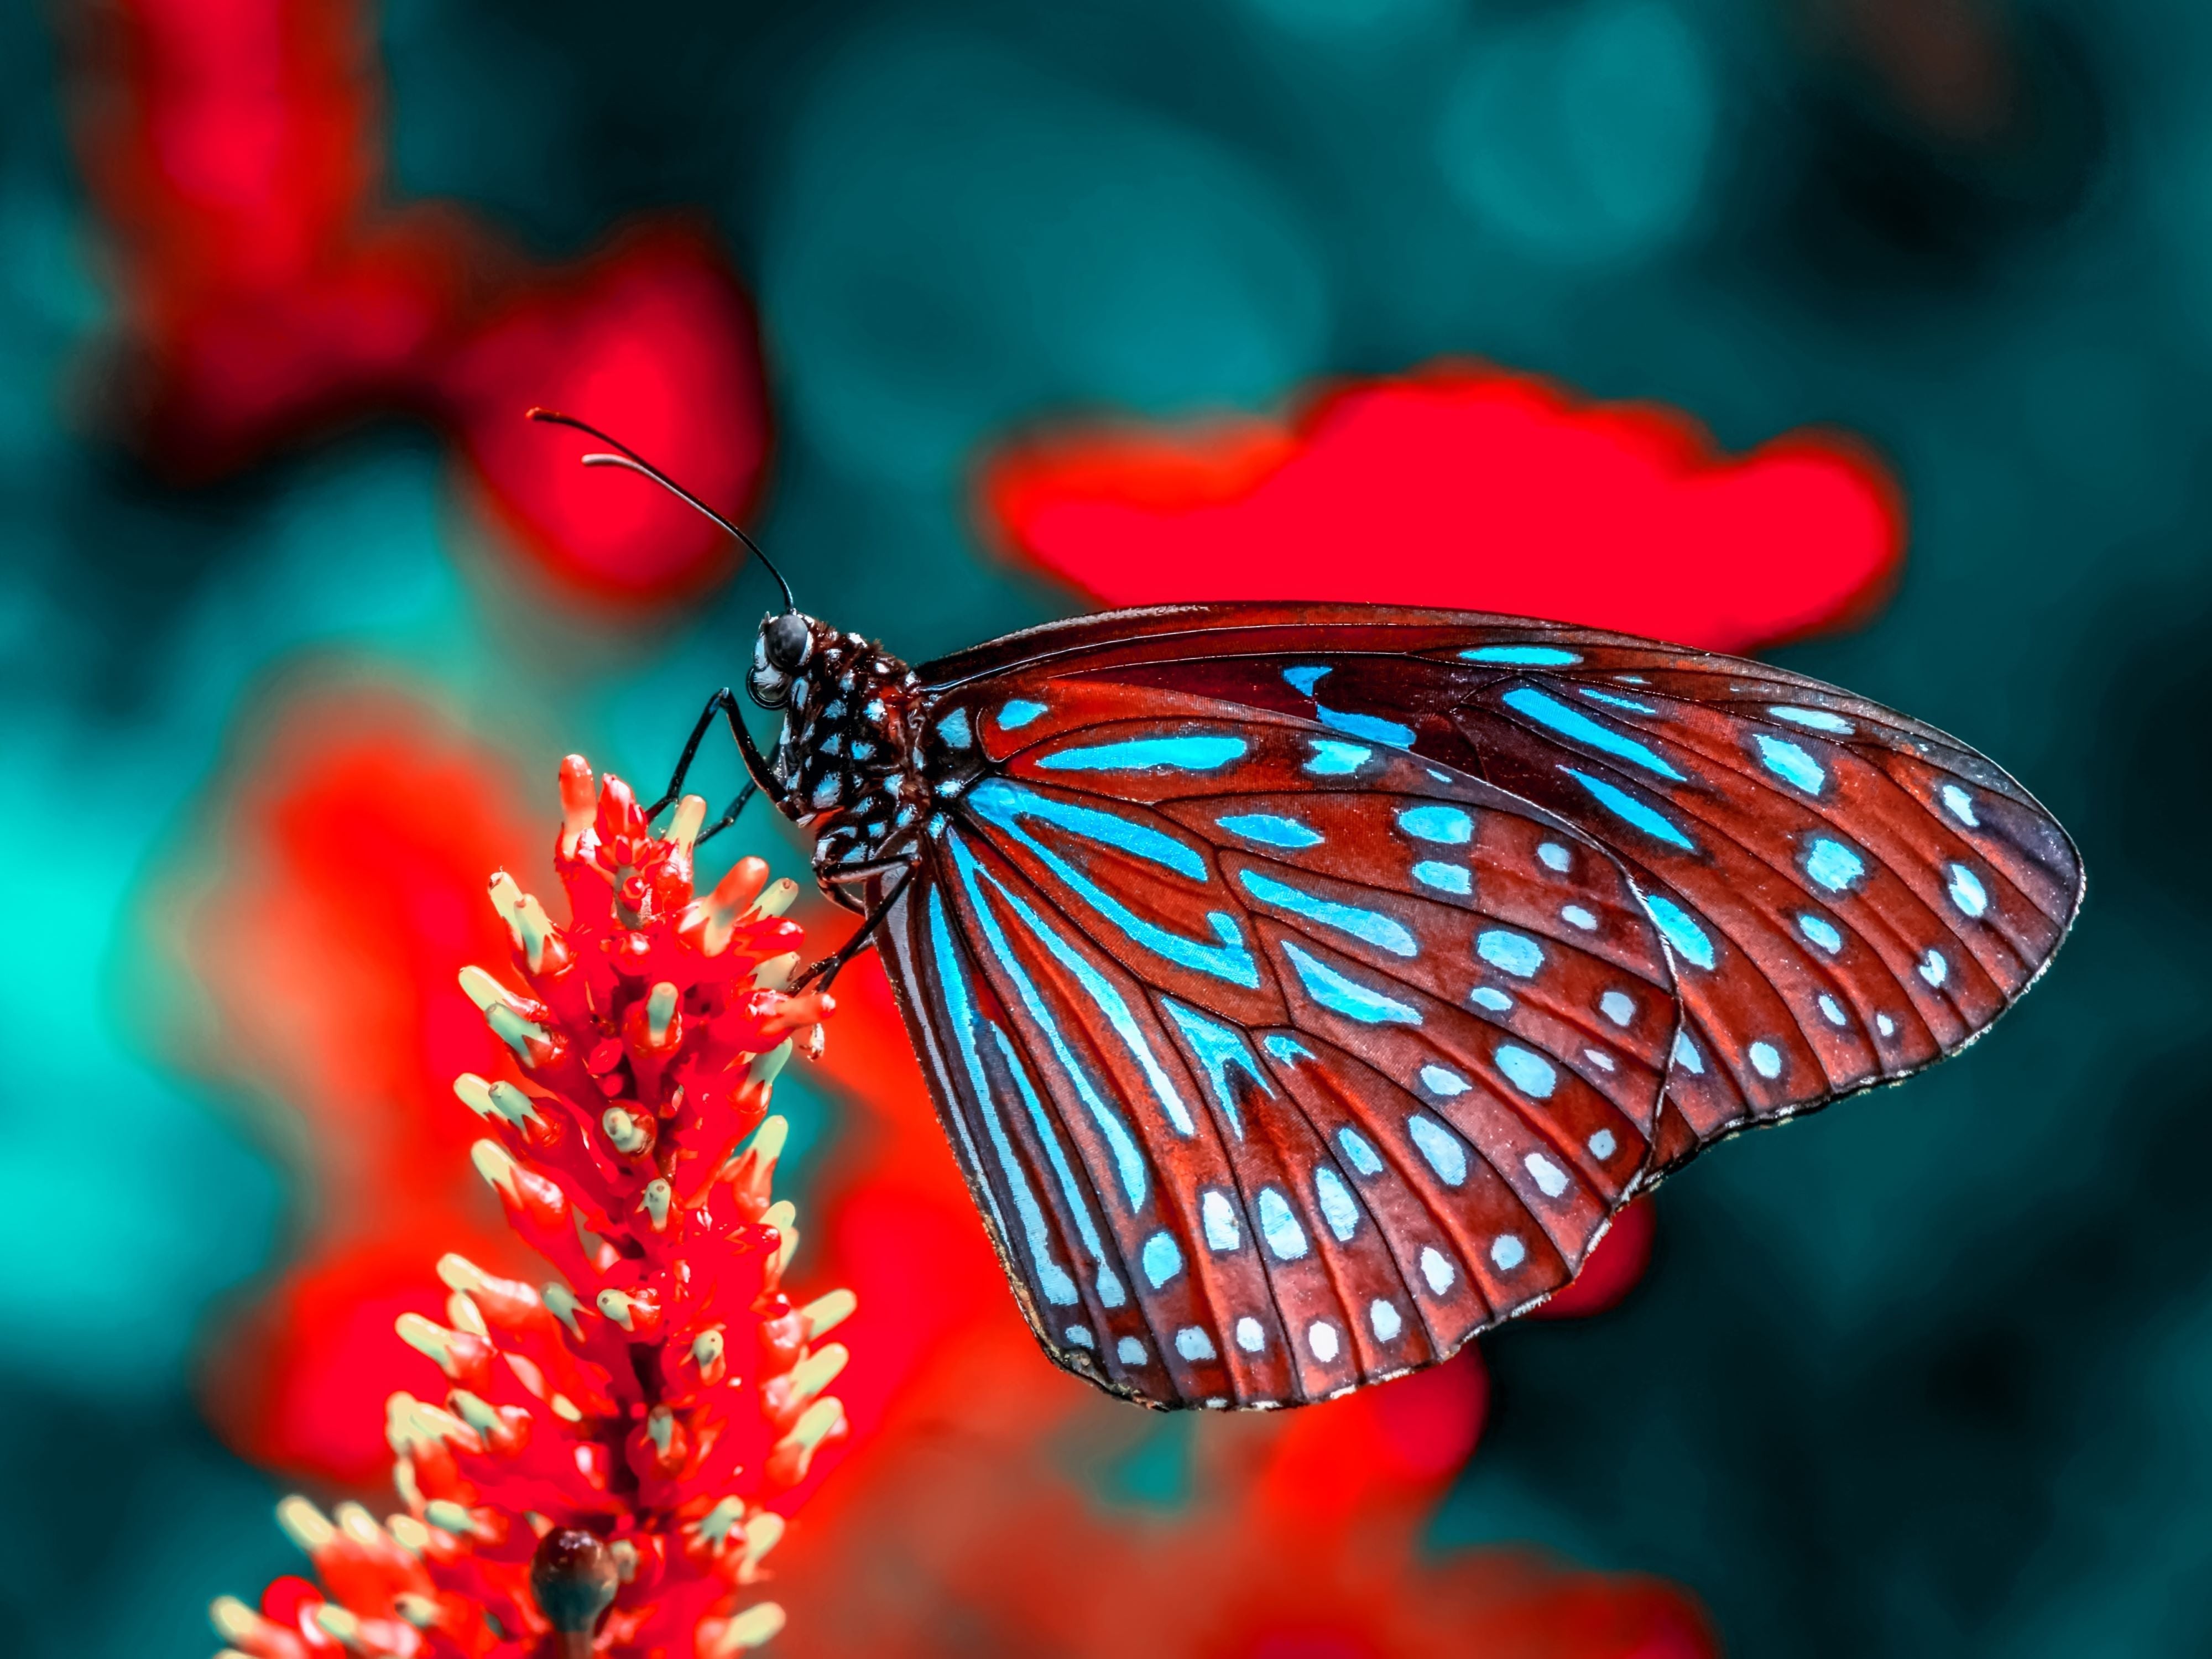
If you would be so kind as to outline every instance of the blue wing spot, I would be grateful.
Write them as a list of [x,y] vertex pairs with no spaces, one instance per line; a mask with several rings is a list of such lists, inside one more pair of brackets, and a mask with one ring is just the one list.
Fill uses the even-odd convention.
[[1710,939],[1685,910],[1672,901],[1662,896],[1644,896],[1644,906],[1667,939],[1679,955],[1700,968],[1710,971],[1715,967],[1716,955]]
[[1204,1070],[1210,1087],[1237,1139],[1243,1139],[1241,1117],[1227,1074],[1232,1066],[1244,1072],[1265,1095],[1274,1093],[1241,1036],[1234,1029],[1215,1023],[1170,998],[1162,997],[1162,1004],[1191,1045]]
[[951,843],[955,864],[990,945],[1015,986],[1018,995],[1051,1045],[1055,1057],[1113,1149],[1133,1212],[1142,1206],[1146,1183],[1143,1160],[1115,1113],[1094,1088],[1087,1070],[1073,1052],[1031,978],[1012,950],[1002,927],[981,892],[978,878],[988,879],[1024,927],[1075,978],[1114,1028],[1141,1068],[1176,1133],[1188,1139],[1196,1133],[1188,1109],[1117,989],[1026,903],[981,870],[963,838],[956,835]]
[[1511,1083],[1523,1093],[1535,1099],[1547,1099],[1553,1092],[1558,1080],[1555,1066],[1535,1053],[1510,1044],[1500,1044],[1493,1052],[1493,1060]]
[[1747,1056],[1753,1068],[1762,1078],[1771,1080],[1778,1077],[1782,1070],[1782,1057],[1774,1046],[1763,1041],[1752,1042],[1747,1050]]
[[1383,1165],[1379,1155],[1371,1145],[1352,1127],[1345,1127],[1338,1129],[1336,1139],[1347,1161],[1355,1172],[1365,1177],[1382,1173]]
[[1565,872],[1571,868],[1571,856],[1567,848],[1556,842],[1546,842],[1538,847],[1538,857],[1547,867],[1557,872]]
[[1302,696],[1312,697],[1316,683],[1334,671],[1329,665],[1301,665],[1285,669],[1283,672],[1283,679]]
[[1461,651],[1458,654],[1464,659],[1475,662],[1527,666],[1568,666],[1582,662],[1580,654],[1556,647],[1536,646],[1493,646]]
[[1070,1325],[1064,1330],[1064,1339],[1069,1344],[1086,1349],[1095,1348],[1095,1338],[1089,1328],[1080,1325]]
[[1322,776],[1349,775],[1372,757],[1372,750],[1361,746],[1328,739],[1310,739],[1313,754],[1304,769],[1310,775]]
[[1295,818],[1270,814],[1248,814],[1221,817],[1215,821],[1218,826],[1232,834],[1257,843],[1291,849],[1301,849],[1321,844],[1325,837]]
[[1464,1183],[1468,1168],[1465,1148],[1446,1128],[1422,1113],[1414,1113],[1407,1120],[1408,1133],[1418,1151],[1440,1179],[1449,1186],[1457,1187]]
[[1974,872],[1963,864],[1954,863],[1949,866],[1950,879],[1948,891],[1953,902],[1962,913],[1970,919],[1980,919],[1988,909],[1988,899],[1984,887]]
[[1153,1233],[1144,1245],[1141,1255],[1141,1266],[1150,1284],[1157,1291],[1180,1273],[1182,1264],[1182,1252],[1174,1237],[1164,1230]]
[[1826,711],[1793,706],[1778,705],[1769,707],[1766,712],[1775,718],[1802,727],[1833,735],[1846,736],[1854,734],[1855,728],[1850,722]]
[[1467,896],[1472,893],[1471,872],[1464,866],[1433,860],[1424,860],[1414,865],[1411,872],[1414,879],[1429,887],[1457,896]]
[[1209,1188],[1201,1193],[1200,1208],[1202,1226],[1208,1248],[1217,1253],[1233,1252],[1240,1247],[1241,1231],[1235,1207],[1222,1192]]
[[980,1018],[971,1002],[965,970],[952,945],[940,894],[930,894],[930,929],[933,947],[958,1047],[989,1136],[1021,1221],[1039,1285],[1049,1303],[1064,1307],[1078,1304],[1080,1296],[1072,1277],[1051,1255],[1052,1241],[1043,1212],[1004,1127],[975,1040]]
[[1478,987],[1470,994],[1470,1000],[1480,1007],[1497,1012],[1510,1012],[1515,1006],[1514,1000],[1507,994],[1489,987]]
[[1824,1017],[1832,1024],[1839,1028],[1846,1027],[1848,1020],[1844,1010],[1832,996],[1824,994],[1818,999],[1818,1005]]
[[1623,710],[1656,717],[1660,712],[1652,705],[1591,689],[1583,688],[1579,694],[1589,700]]
[[1213,771],[1244,757],[1249,745],[1241,738],[1224,736],[1185,736],[1182,737],[1143,738],[1059,750],[1038,758],[1035,763],[1040,769],[1072,771]]
[[1814,839],[1807,853],[1804,868],[1808,877],[1823,888],[1834,892],[1846,891],[1864,877],[1866,867],[1863,859],[1854,849],[1835,840],[1824,836]]
[[1674,1062],[1692,1075],[1702,1075],[1705,1068],[1698,1051],[1686,1032],[1678,1031],[1672,1053]]
[[1562,919],[1576,928],[1585,932],[1596,930],[1598,920],[1592,912],[1581,905],[1571,904],[1563,908],[1560,913]]
[[1769,771],[1796,787],[1816,797],[1823,791],[1826,780],[1825,771],[1808,752],[1794,742],[1759,733],[1753,735],[1762,763]]
[[1541,947],[1533,939],[1503,929],[1490,929],[1480,934],[1476,940],[1476,953],[1485,963],[1514,977],[1522,979],[1532,978],[1542,967],[1545,958]]
[[1628,761],[1670,781],[1686,781],[1682,773],[1645,744],[1620,734],[1533,687],[1522,686],[1505,694],[1502,700],[1506,706],[1578,744]]
[[1210,1335],[1201,1328],[1192,1326],[1179,1329],[1174,1340],[1177,1353],[1188,1362],[1196,1363],[1213,1359],[1218,1356]]
[[1393,1304],[1385,1299],[1376,1298],[1371,1302],[1370,1310],[1370,1326],[1377,1340],[1388,1343],[1395,1340],[1402,1331],[1402,1316]]
[[1122,817],[1119,814],[1075,805],[1038,793],[1002,778],[993,777],[976,786],[969,798],[973,809],[998,826],[1012,830],[1018,820],[1026,817],[1045,822],[1099,845],[1112,847],[1201,884],[1208,880],[1207,865],[1199,850],[1149,825]]
[[1564,765],[1559,769],[1573,778],[1605,808],[1626,823],[1662,841],[1687,851],[1695,851],[1695,845],[1684,832],[1655,810],[1615,786]]
[[1294,1038],[1279,1033],[1271,1035],[1262,1040],[1262,1046],[1270,1056],[1286,1066],[1293,1066],[1298,1059],[1313,1060],[1316,1056]]
[[1237,872],[1240,883],[1256,900],[1346,934],[1403,958],[1412,958],[1419,953],[1419,944],[1412,932],[1397,920],[1376,911],[1328,900],[1254,871],[1246,869]]
[[1601,1163],[1611,1158],[1617,1149],[1616,1139],[1609,1129],[1600,1129],[1590,1135],[1586,1144],[1592,1156]]
[[1123,1364],[1134,1366],[1146,1364],[1150,1357],[1141,1340],[1133,1336],[1122,1336],[1116,1344],[1116,1357]]
[[[1005,1031],[994,1022],[985,1022],[1023,1097],[1039,1140],[1044,1146],[1083,1243],[1097,1265],[1097,1290],[1103,1305],[1119,1308],[1126,1300],[1126,1290],[1108,1263],[1105,1249],[1054,1125]],[[1143,1177],[1140,1165],[1129,1198],[1133,1211],[1142,1203]],[[1123,1134],[1116,1153],[1134,1159],[1136,1153]],[[1124,1180],[1129,1179],[1129,1170],[1124,1166]]]
[[1932,988],[1941,986],[1948,976],[1948,962],[1939,951],[1930,948],[1917,965],[1919,975]]
[[1468,1092],[1472,1086],[1465,1078],[1446,1067],[1432,1064],[1423,1066],[1419,1073],[1420,1083],[1432,1094],[1441,1098],[1449,1098]]
[[1047,712],[1046,705],[1029,700],[1013,699],[1002,705],[996,714],[996,722],[1002,730],[1015,730],[1030,724]]
[[1520,1267],[1527,1257],[1526,1247],[1519,1236],[1512,1234],[1501,1234],[1493,1239],[1489,1254],[1493,1265],[1499,1270],[1510,1272]]
[[1401,748],[1410,747],[1416,736],[1410,726],[1370,714],[1332,709],[1316,703],[1316,715],[1322,725],[1352,737],[1362,738]]
[[972,746],[973,736],[968,713],[965,709],[955,709],[947,714],[939,722],[937,729],[940,739],[950,746],[965,748]]
[[1636,1006],[1632,997],[1619,989],[1611,989],[1603,994],[1600,1000],[1600,1009],[1602,1014],[1618,1027],[1626,1028],[1634,1016]]
[[[1208,912],[1208,923],[1219,943],[1212,947],[1165,930],[1135,915],[1085,874],[1019,827],[1018,819],[1010,813],[994,819],[1100,916],[1136,944],[1165,959],[1250,989],[1261,984],[1260,973],[1233,917],[1223,912]],[[1090,965],[1057,939],[1057,935],[1026,915],[1024,920],[1085,983],[1136,1053],[1142,1047],[1119,999]],[[978,800],[987,799],[1000,780],[992,780],[975,793]],[[956,857],[973,860],[956,836]],[[1148,1050],[1139,1054],[1149,1061]]]
[[1811,913],[1803,913],[1797,917],[1799,929],[1807,939],[1825,952],[1832,955],[1840,951],[1844,942],[1840,931],[1824,918]]
[[1398,824],[1407,834],[1420,840],[1447,845],[1468,845],[1473,838],[1474,824],[1470,815],[1457,807],[1430,804],[1407,808],[1398,813]]
[[1308,1240],[1302,1226],[1284,1194],[1271,1185],[1260,1190],[1257,1205],[1259,1227],[1270,1251],[1279,1260],[1289,1261],[1301,1258],[1308,1253]]
[[1324,1220],[1340,1243],[1348,1243],[1356,1233],[1359,1215],[1350,1190],[1334,1170],[1325,1165],[1316,1168],[1314,1177],[1316,1197]]
[[1418,1010],[1346,976],[1309,955],[1296,944],[1285,940],[1283,947],[1309,994],[1322,1006],[1367,1024],[1402,1024],[1419,1025],[1424,1022]]
[[1969,828],[1979,828],[1972,797],[1968,791],[1956,784],[1947,784],[1941,789],[1941,798],[1945,807],[1955,819]]

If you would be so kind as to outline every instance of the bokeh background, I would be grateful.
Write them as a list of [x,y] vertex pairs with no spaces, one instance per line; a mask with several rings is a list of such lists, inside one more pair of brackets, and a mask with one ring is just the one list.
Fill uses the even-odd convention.
[[[372,1488],[389,1324],[441,1249],[493,1232],[441,1081],[480,1052],[451,970],[496,948],[481,872],[542,866],[561,753],[656,781],[704,692],[738,674],[765,590],[674,512],[571,471],[515,414],[541,400],[599,415],[720,501],[745,504],[813,606],[916,659],[1085,604],[989,520],[976,479],[1007,444],[1076,422],[1280,413],[1330,377],[1401,375],[1443,356],[1486,360],[1597,398],[1671,405],[1737,453],[1811,423],[1856,436],[1903,497],[1910,547],[1842,626],[1774,653],[1955,731],[2012,769],[2074,829],[2093,874],[2088,911],[2047,982],[1985,1044],[1923,1079],[1721,1151],[1661,1194],[1650,1270],[1612,1311],[1503,1333],[1430,1405],[1445,1447],[1392,1504],[1406,1558],[1366,1592],[1379,1607],[1522,1555],[1669,1582],[1732,1654],[2032,1656],[2212,1650],[2212,1348],[2203,746],[2212,496],[2212,11],[2185,0],[931,0],[627,7],[537,0],[20,0],[0,9],[0,890],[1,1099],[1,1613],[10,1652],[139,1659],[207,1653],[205,1599],[298,1568],[268,1513],[281,1491]],[[977,1652],[1066,1650],[954,1571],[897,1556],[934,1501],[1014,1516],[978,1469],[1035,1469],[1067,1498],[1018,1545],[1066,1527],[1109,1589],[1127,1542],[1201,1524],[1273,1535],[1207,1506],[1222,1472],[1208,1425],[1068,1407],[1018,1342],[929,1371],[926,1350],[1009,1315],[955,1208],[933,1127],[862,1007],[838,1068],[785,1080],[799,1198],[844,1218],[821,1237],[841,1266],[891,1253],[913,1264],[852,1340],[887,1358],[821,1534],[853,1553],[793,1570]],[[1291,1511],[1334,1480],[1328,1449],[1269,1447]],[[796,871],[801,855],[759,816],[732,838]],[[793,1651],[889,1651],[829,1635],[794,1617]],[[1034,1364],[1019,1412],[988,1390]],[[1170,1606],[1173,1557],[1140,1586]]]

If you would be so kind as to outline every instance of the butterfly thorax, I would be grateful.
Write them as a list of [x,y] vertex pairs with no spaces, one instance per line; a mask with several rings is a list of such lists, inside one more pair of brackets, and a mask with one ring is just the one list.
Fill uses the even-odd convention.
[[781,732],[773,758],[779,810],[817,836],[812,859],[817,878],[832,896],[855,907],[858,895],[849,890],[859,875],[911,861],[917,856],[938,788],[951,780],[925,751],[926,698],[921,683],[905,662],[857,634],[843,633],[810,618],[811,642],[805,664],[791,673]]

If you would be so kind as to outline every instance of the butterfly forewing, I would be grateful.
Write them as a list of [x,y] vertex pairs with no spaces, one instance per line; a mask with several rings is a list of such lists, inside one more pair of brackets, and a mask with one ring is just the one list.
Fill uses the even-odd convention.
[[1149,1403],[1267,1405],[1316,1398],[1432,1361],[1565,1282],[1638,1185],[1723,1134],[1910,1073],[1984,1030],[2049,963],[2080,901],[2080,863],[2061,829],[2002,771],[1953,739],[1864,701],[1772,668],[1597,632],[1493,617],[1342,606],[1221,605],[1120,613],[1030,630],[921,671],[934,740],[975,757],[976,769],[944,783],[913,883],[889,917],[886,960],[950,1132],[1036,1331],[1060,1362]]
[[1619,866],[1573,829],[1468,776],[1299,720],[1183,700],[1171,720],[1045,720],[1020,698],[958,704],[976,732],[1035,736],[968,789],[932,837],[919,892],[894,914],[893,975],[1036,1330],[1060,1361],[1154,1403],[1276,1404],[1315,1398],[1428,1363],[1568,1280],[1644,1169],[1676,1017],[1665,949]]

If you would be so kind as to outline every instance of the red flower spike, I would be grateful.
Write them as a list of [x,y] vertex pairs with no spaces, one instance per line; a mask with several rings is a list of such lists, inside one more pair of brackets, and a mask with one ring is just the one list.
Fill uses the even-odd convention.
[[979,493],[987,522],[1005,545],[1110,605],[1267,598],[1400,603],[1514,613],[1612,628],[1717,650],[1737,651],[1863,618],[1886,595],[1901,560],[1905,516],[1896,484],[1860,445],[1837,434],[1795,433],[1731,459],[1685,416],[1651,404],[1586,404],[1545,380],[1472,364],[1442,364],[1404,378],[1350,383],[1324,394],[1288,424],[1245,419],[1177,432],[1125,428],[1052,434],[1003,450],[986,465]]
[[[399,1391],[386,1402],[386,1427],[405,1510],[382,1523],[351,1504],[326,1518],[303,1498],[287,1498],[279,1520],[313,1561],[319,1585],[279,1580],[256,1611],[227,1597],[212,1609],[218,1634],[249,1659],[725,1659],[769,1639],[784,1614],[749,1590],[818,1458],[848,1437],[843,1406],[829,1390],[847,1361],[845,1346],[822,1340],[856,1304],[837,1291],[795,1310],[781,1288],[798,1239],[792,1206],[769,1193],[786,1126],[766,1113],[771,1081],[799,1033],[817,1042],[828,999],[783,993],[801,935],[777,913],[788,900],[750,860],[714,901],[694,897],[690,862],[705,805],[689,798],[659,836],[617,779],[591,791],[588,768],[573,757],[562,769],[564,819],[555,855],[574,918],[563,929],[503,873],[491,882],[492,905],[507,920],[517,986],[471,966],[460,981],[530,1079],[528,1086],[465,1073],[455,1091],[490,1128],[472,1155],[516,1230],[565,1276],[538,1289],[449,1254],[437,1266],[449,1292],[442,1320],[406,1312],[397,1330],[448,1382],[441,1403]],[[709,953],[700,912],[720,907],[720,947]]]

